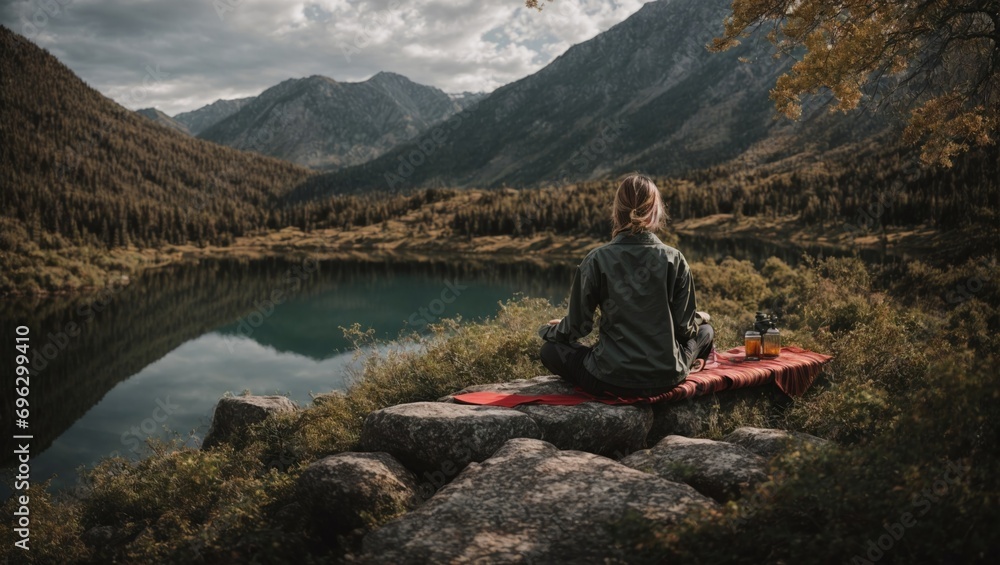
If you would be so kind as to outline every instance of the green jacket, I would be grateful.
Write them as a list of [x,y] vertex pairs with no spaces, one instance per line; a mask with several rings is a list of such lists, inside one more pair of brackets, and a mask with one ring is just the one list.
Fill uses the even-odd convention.
[[695,312],[696,308],[694,284],[689,266],[680,251],[664,244],[651,232],[643,232],[637,235],[620,234],[609,243],[591,251],[577,268],[571,288],[568,314],[558,325],[542,325],[538,334],[546,341],[572,343],[590,334],[593,328],[595,309],[601,308],[598,343],[584,360],[584,367],[600,380],[621,387],[638,389],[668,387],[684,380],[689,370],[678,342],[686,342],[696,336]]

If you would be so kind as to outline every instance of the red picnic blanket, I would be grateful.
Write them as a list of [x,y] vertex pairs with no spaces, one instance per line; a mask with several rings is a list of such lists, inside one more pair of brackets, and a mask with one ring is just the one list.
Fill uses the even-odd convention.
[[512,407],[522,404],[573,405],[594,401],[610,404],[626,404],[672,402],[725,390],[764,385],[773,382],[785,393],[791,396],[798,396],[806,391],[818,375],[823,364],[833,357],[795,347],[782,347],[780,357],[758,361],[744,361],[745,352],[742,346],[720,353],[713,351],[705,368],[701,372],[691,374],[683,381],[668,392],[652,397],[630,397],[626,398],[606,396],[596,397],[576,388],[575,394],[527,395],[493,392],[477,392],[455,395],[454,399],[459,402],[470,404]]

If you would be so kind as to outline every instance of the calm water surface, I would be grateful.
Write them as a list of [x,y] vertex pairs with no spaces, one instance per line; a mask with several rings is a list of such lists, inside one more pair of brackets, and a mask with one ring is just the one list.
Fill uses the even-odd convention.
[[[29,326],[35,373],[31,378],[32,481],[41,481],[55,474],[53,488],[74,484],[76,468],[114,454],[136,457],[145,451],[145,439],[179,437],[195,445],[208,429],[214,404],[224,393],[285,394],[301,405],[310,402],[312,393],[343,389],[353,355],[340,327],[358,323],[387,339],[403,330],[420,329],[444,316],[477,319],[496,314],[498,302],[522,294],[559,302],[567,295],[571,274],[569,268],[543,268],[521,265],[310,263],[216,261],[200,265],[169,268],[144,277],[123,288],[94,297],[3,301],[2,343],[13,343],[15,325]],[[10,467],[13,447],[5,437],[2,466]],[[12,421],[11,402],[5,391],[3,421]],[[9,495],[9,482],[0,495]]]

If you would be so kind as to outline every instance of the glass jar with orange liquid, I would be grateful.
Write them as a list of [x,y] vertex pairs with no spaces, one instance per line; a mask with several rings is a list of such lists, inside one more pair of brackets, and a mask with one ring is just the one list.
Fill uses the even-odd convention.
[[762,338],[759,332],[751,330],[745,333],[745,359],[748,361],[759,361],[763,352],[762,347]]
[[772,319],[770,327],[762,336],[762,356],[765,358],[775,358],[779,356],[781,347],[780,340],[780,333]]

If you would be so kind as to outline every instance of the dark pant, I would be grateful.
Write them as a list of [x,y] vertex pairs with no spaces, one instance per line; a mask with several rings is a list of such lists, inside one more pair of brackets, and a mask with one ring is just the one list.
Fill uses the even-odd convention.
[[[542,363],[548,370],[579,387],[587,392],[598,396],[608,394],[616,396],[654,396],[669,391],[675,384],[664,387],[636,389],[619,387],[602,381],[587,371],[583,363],[584,358],[593,349],[577,343],[567,344],[552,342],[544,342],[540,354]],[[680,349],[688,367],[695,358],[707,359],[712,349],[714,338],[714,330],[710,325],[702,323],[695,338],[681,345]]]
[[705,323],[698,326],[698,332],[694,338],[681,345],[682,353],[685,357],[686,364],[689,368],[694,359],[700,359],[707,360],[712,350],[714,342],[714,329],[709,324]]

